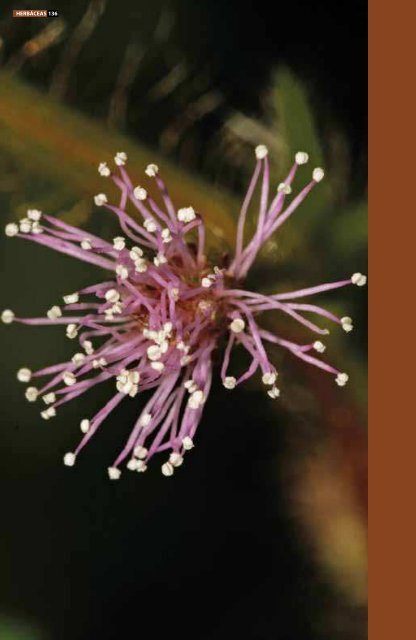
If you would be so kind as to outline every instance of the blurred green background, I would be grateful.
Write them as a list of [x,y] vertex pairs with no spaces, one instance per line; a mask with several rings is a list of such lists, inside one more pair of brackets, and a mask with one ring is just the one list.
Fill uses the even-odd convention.
[[[73,470],[64,469],[61,456],[79,440],[79,418],[92,414],[110,390],[102,387],[64,409],[53,422],[42,421],[35,406],[26,404],[14,373],[22,364],[37,368],[73,354],[61,330],[13,326],[1,328],[1,411],[0,640],[110,640],[145,634],[153,639],[176,633],[193,640],[240,638],[250,640],[360,640],[366,637],[366,291],[354,288],[321,298],[330,309],[354,317],[354,333],[333,332],[327,341],[329,359],[351,374],[348,388],[338,389],[332,379],[277,352],[283,395],[277,403],[268,402],[255,381],[230,395],[216,382],[199,429],[197,446],[175,478],[162,478],[157,460],[143,477],[125,473],[119,483],[109,483],[104,472],[127,435],[141,399],[126,403],[106,423]],[[101,184],[95,166],[121,149],[128,151],[130,172],[138,178],[149,161],[157,161],[179,206],[192,203],[206,215],[212,252],[226,250],[232,242],[239,205],[253,165],[253,147],[261,141],[270,147],[273,182],[279,183],[298,149],[309,151],[312,164],[325,166],[327,178],[263,252],[248,285],[269,292],[340,278],[357,270],[366,272],[366,4],[360,1],[313,4],[296,0],[290,6],[276,5],[278,16],[245,0],[191,2],[187,0],[55,2],[59,19],[12,19],[12,9],[44,8],[35,2],[5,2],[0,8],[0,212],[2,223],[21,217],[31,205],[112,238],[116,227],[110,215],[93,212],[92,197]],[[97,270],[47,250],[0,237],[2,305],[24,315],[42,314],[65,293],[97,280]],[[264,322],[293,338],[304,338],[299,329],[272,315]],[[299,173],[298,187],[306,181],[310,165]]]

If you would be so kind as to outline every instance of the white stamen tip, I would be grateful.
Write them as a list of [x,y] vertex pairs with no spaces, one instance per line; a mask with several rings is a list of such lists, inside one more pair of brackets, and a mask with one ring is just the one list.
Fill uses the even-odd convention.
[[143,223],[143,225],[148,232],[150,233],[154,233],[157,229],[157,225],[153,218],[146,218]]
[[50,392],[43,396],[42,399],[43,400],[45,404],[49,405],[50,404],[54,404],[56,400],[56,396],[54,392]]
[[140,460],[136,462],[138,463],[137,464],[136,468],[137,472],[144,472],[147,470],[147,466],[144,461]]
[[70,386],[74,385],[76,382],[76,377],[73,373],[69,371],[65,371],[62,375],[62,378],[65,385]]
[[58,319],[58,318],[62,317],[62,311],[60,307],[56,305],[49,309],[47,313],[47,317],[52,320]]
[[183,438],[182,443],[184,449],[188,451],[195,447],[192,439],[188,436],[187,436]]
[[146,200],[147,196],[147,190],[140,186],[136,186],[133,192],[136,199],[140,201],[142,201]]
[[314,181],[316,182],[320,182],[324,177],[324,171],[322,168],[318,167],[313,170],[313,172],[312,176]]
[[119,277],[121,280],[125,280],[128,278],[129,274],[128,268],[123,265],[120,264],[116,266],[116,273]]
[[24,368],[19,369],[17,373],[17,377],[18,381],[25,383],[29,382],[31,380],[32,374],[31,370],[28,368],[24,367]]
[[158,166],[155,164],[148,164],[145,170],[146,175],[147,175],[150,177],[154,177],[158,174],[159,170]]
[[80,425],[81,432],[85,434],[88,433],[88,432],[90,428],[90,421],[87,419],[82,419]]
[[351,277],[351,281],[354,285],[359,286],[364,286],[367,282],[367,277],[361,273],[357,272],[358,273],[354,273]]
[[76,293],[72,293],[74,294],[70,294],[63,296],[63,301],[64,299],[65,304],[76,304],[79,300],[79,295]]
[[142,446],[137,446],[134,450],[134,456],[139,459],[144,460],[146,457],[148,453],[148,449]]
[[49,407],[49,408],[45,410],[40,413],[41,417],[45,420],[48,420],[56,416],[56,411],[54,407]]
[[158,361],[154,362],[152,362],[151,365],[152,369],[153,369],[158,372],[162,372],[165,368],[165,366],[162,362]]
[[326,346],[320,341],[316,341],[313,343],[313,347],[317,352],[322,353],[326,350]]
[[278,186],[277,191],[279,193],[284,193],[285,195],[289,195],[292,191],[292,190],[291,186],[284,183],[280,183]]
[[87,238],[86,238],[81,241],[81,248],[84,250],[88,251],[92,249],[92,245],[91,241]]
[[353,325],[352,320],[351,318],[346,316],[346,317],[341,318],[341,323],[342,327],[345,332],[351,332],[353,329]]
[[202,277],[201,283],[202,287],[206,288],[210,288],[212,286],[213,282],[209,277],[204,277],[203,279]]
[[65,466],[71,467],[74,466],[74,465],[76,461],[76,455],[72,452],[67,452],[64,456],[63,461]]
[[262,381],[264,385],[274,385],[277,376],[275,372],[265,372],[262,377]]
[[109,167],[108,167],[106,162],[101,162],[98,167],[98,171],[100,175],[104,177],[108,177],[110,174],[111,173]]
[[264,159],[268,154],[268,148],[264,145],[258,145],[255,149],[255,154],[257,159],[260,160]]
[[96,206],[102,206],[108,202],[108,199],[106,195],[107,194],[101,193],[94,196],[94,202]]
[[28,218],[24,218],[19,221],[19,223],[20,231],[23,233],[30,233],[32,229],[32,222]]
[[120,296],[119,292],[115,289],[109,289],[105,294],[105,299],[109,302],[113,304],[119,301],[120,297]]
[[112,480],[117,480],[119,479],[121,475],[121,471],[116,467],[108,467],[107,472],[108,470],[108,475],[111,481]]
[[204,394],[202,390],[195,390],[190,396],[188,402],[188,406],[192,409],[196,410],[200,408],[203,404],[205,400],[205,398]]
[[174,472],[174,468],[172,464],[169,462],[167,462],[163,464],[161,468],[162,472],[163,475],[167,477],[172,476]]
[[161,235],[163,243],[169,243],[172,241],[172,237],[169,229],[168,228],[164,228],[161,233]]
[[241,318],[237,318],[233,319],[229,326],[230,330],[234,333],[240,333],[244,330],[245,326],[245,321]]
[[182,465],[183,461],[183,456],[176,452],[173,452],[170,454],[169,461],[174,467],[178,467]]
[[196,216],[194,208],[190,206],[191,207],[187,207],[179,209],[177,213],[177,217],[179,221],[184,223],[188,223],[192,221],[196,218]]
[[8,223],[5,228],[5,232],[6,236],[11,237],[15,236],[18,234],[19,230],[19,228],[17,224],[15,223]]
[[157,345],[151,345],[151,346],[147,348],[147,355],[149,359],[149,360],[153,361],[160,360],[161,356],[162,356],[162,352],[161,348]]
[[235,388],[236,384],[236,378],[232,376],[226,376],[223,382],[223,386],[227,389],[231,390]]
[[295,156],[295,160],[296,164],[301,165],[308,163],[309,157],[308,153],[302,151],[298,151]]
[[42,212],[39,210],[34,209],[31,209],[27,210],[27,217],[33,222],[38,222],[40,221],[42,216]]
[[338,386],[345,386],[349,378],[348,374],[344,373],[339,373],[336,377],[335,381]]
[[35,387],[28,387],[25,392],[25,396],[28,401],[30,402],[34,402],[37,400],[39,393],[38,389]]
[[126,244],[125,238],[121,236],[116,236],[118,237],[113,238],[113,245],[115,250],[119,251],[123,250],[125,248]]
[[128,467],[126,468],[132,471],[136,471],[137,469],[138,462],[135,458],[131,458],[128,462],[126,466]]
[[89,340],[84,340],[82,344],[82,346],[84,349],[87,355],[92,355],[94,352],[94,348],[92,342]]
[[123,166],[126,164],[127,158],[127,154],[124,152],[117,152],[114,158],[115,164],[118,166]]
[[275,399],[279,397],[280,395],[280,391],[277,387],[273,386],[270,390],[267,391],[267,395],[268,394],[270,398]]
[[67,326],[66,331],[66,335],[69,339],[73,339],[77,337],[78,333],[77,325],[72,323],[71,323]]
[[152,417],[150,413],[145,413],[141,416],[140,421],[140,426],[142,426],[144,427],[149,425],[151,421]]
[[86,357],[85,354],[81,353],[76,353],[71,359],[74,365],[78,366],[82,365],[85,361]]
[[1,319],[4,324],[10,324],[14,322],[15,316],[14,312],[11,310],[7,309],[3,311],[1,315]]

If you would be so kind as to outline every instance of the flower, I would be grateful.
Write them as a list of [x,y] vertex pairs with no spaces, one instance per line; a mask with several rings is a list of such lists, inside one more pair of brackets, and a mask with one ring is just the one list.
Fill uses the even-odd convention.
[[[329,331],[304,316],[311,313],[338,324],[348,333],[353,327],[352,319],[347,316],[340,318],[317,305],[298,301],[306,297],[353,284],[363,287],[367,278],[358,272],[343,280],[271,295],[245,290],[241,285],[262,246],[292,214],[325,174],[321,168],[314,168],[311,181],[286,205],[298,167],[309,162],[307,153],[298,152],[290,172],[271,198],[267,147],[260,145],[255,150],[256,164],[238,220],[235,250],[232,260],[225,268],[209,264],[205,252],[205,229],[203,217],[190,205],[176,209],[155,163],[146,167],[145,174],[154,180],[160,192],[163,207],[159,205],[143,187],[134,187],[125,168],[127,157],[122,151],[115,155],[116,173],[112,172],[105,161],[98,166],[99,173],[114,182],[121,192],[120,205],[110,204],[105,194],[95,195],[95,204],[108,210],[117,217],[123,235],[108,241],[36,210],[30,210],[20,224],[8,223],[5,231],[7,236],[27,239],[102,268],[111,275],[100,282],[63,296],[63,304],[52,306],[43,318],[20,318],[8,309],[1,314],[4,324],[16,322],[31,325],[65,325],[68,339],[77,339],[81,347],[68,362],[33,371],[25,365],[16,376],[25,384],[46,377],[46,382],[26,388],[25,396],[31,403],[41,398],[48,407],[40,413],[45,420],[54,417],[58,408],[100,383],[112,379],[114,383],[114,394],[95,416],[81,419],[82,438],[75,450],[64,455],[64,464],[74,466],[78,455],[118,404],[143,392],[149,395],[124,447],[108,469],[110,480],[120,478],[120,465],[127,460],[127,469],[143,472],[154,455],[162,451],[168,454],[161,467],[163,475],[170,477],[182,463],[185,454],[193,448],[195,435],[209,394],[213,376],[213,354],[225,336],[226,342],[220,374],[224,387],[230,392],[260,370],[262,381],[271,400],[280,397],[280,390],[276,385],[278,373],[267,355],[266,344],[273,343],[289,351],[292,355],[333,375],[336,385],[345,386],[349,376],[315,356],[325,351],[325,345],[315,337],[309,344],[298,344],[264,329],[257,322],[260,312],[278,311],[289,316],[320,337]],[[247,212],[259,179],[261,183],[260,207],[254,236],[245,244],[244,235]],[[232,349],[240,344],[252,359],[248,369],[238,377],[229,374]],[[142,217],[139,223],[125,212],[129,201]]]

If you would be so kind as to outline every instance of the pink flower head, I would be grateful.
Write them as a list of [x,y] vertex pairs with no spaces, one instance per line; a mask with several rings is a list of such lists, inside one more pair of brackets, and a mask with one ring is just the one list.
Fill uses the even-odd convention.
[[[114,396],[91,418],[81,420],[82,439],[75,450],[64,456],[65,465],[72,466],[83,448],[118,404],[145,391],[151,392],[123,448],[107,471],[111,480],[120,477],[120,466],[126,459],[129,470],[144,472],[155,453],[165,452],[169,455],[162,465],[162,473],[168,477],[182,464],[185,453],[193,447],[196,430],[209,394],[213,375],[213,353],[225,335],[226,345],[220,373],[224,388],[232,390],[260,370],[262,381],[271,400],[281,395],[276,383],[278,373],[267,355],[266,343],[276,343],[299,358],[333,375],[337,384],[344,387],[349,377],[316,356],[326,349],[319,339],[307,344],[297,344],[261,328],[257,321],[260,312],[277,310],[289,316],[320,337],[329,332],[305,317],[307,311],[341,325],[347,332],[353,328],[349,317],[339,318],[319,306],[297,300],[351,284],[364,285],[367,277],[357,272],[347,279],[290,292],[265,295],[240,288],[261,247],[289,217],[325,174],[321,168],[314,169],[311,181],[286,205],[292,182],[299,166],[308,162],[307,153],[299,152],[285,181],[279,185],[273,197],[269,197],[269,166],[266,146],[256,147],[257,162],[239,217],[234,257],[227,268],[209,265],[205,253],[205,228],[202,216],[190,206],[176,210],[156,165],[149,164],[144,172],[157,183],[163,205],[159,206],[143,187],[133,185],[125,169],[127,155],[121,151],[115,156],[116,174],[104,163],[99,164],[99,174],[110,177],[121,191],[119,205],[110,204],[105,193],[96,194],[94,201],[117,216],[122,233],[110,242],[36,210],[29,210],[23,221],[6,225],[6,235],[25,238],[100,267],[110,274],[105,280],[63,297],[63,304],[52,306],[44,318],[19,319],[10,309],[2,313],[4,323],[18,322],[31,325],[66,325],[66,337],[81,344],[70,361],[50,366],[34,372],[27,368],[20,369],[17,376],[21,382],[33,384],[32,380],[46,378],[46,382],[26,388],[26,397],[30,402],[41,398],[45,405],[40,415],[46,420],[54,417],[58,408],[103,381],[114,379]],[[244,228],[248,208],[259,179],[262,185],[256,231],[248,243],[244,244]],[[229,371],[231,351],[235,345],[241,345],[250,355],[250,368],[236,379]],[[141,215],[139,223],[125,212],[129,200]],[[197,241],[189,243],[189,232]]]

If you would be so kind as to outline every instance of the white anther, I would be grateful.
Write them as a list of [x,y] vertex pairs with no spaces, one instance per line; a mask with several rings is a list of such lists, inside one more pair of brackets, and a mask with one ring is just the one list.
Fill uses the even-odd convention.
[[173,327],[172,321],[171,323],[170,321],[165,323],[164,322],[163,329],[165,336],[169,337],[171,334]]
[[42,398],[45,404],[49,405],[50,404],[54,404],[56,400],[56,396],[54,392],[50,392],[50,393],[45,394]]
[[191,360],[191,357],[188,355],[184,355],[186,356],[181,357],[180,361],[180,365],[183,366],[184,366],[188,365]]
[[82,249],[88,251],[92,249],[92,244],[90,240],[91,239],[86,238],[81,241],[81,245],[80,245]]
[[196,218],[196,214],[194,208],[190,206],[191,207],[187,207],[179,209],[177,213],[177,217],[179,221],[184,223],[188,223],[192,221]]
[[260,160],[265,158],[268,154],[268,149],[265,145],[261,144],[262,145],[258,145],[255,149],[255,154],[257,159]]
[[34,402],[37,400],[39,393],[38,389],[35,387],[28,387],[25,392],[25,396],[28,401],[30,402]]
[[50,407],[40,413],[41,416],[44,420],[48,420],[56,416],[56,411],[54,407]]
[[66,371],[62,374],[62,378],[65,385],[70,386],[74,385],[76,382],[76,376],[70,371]]
[[19,369],[17,373],[17,377],[18,381],[25,383],[29,382],[31,379],[32,375],[32,371],[28,368],[24,367],[24,368]]
[[40,226],[38,222],[33,222],[32,225],[32,234],[38,235],[36,234],[42,234],[44,231],[44,229]]
[[164,370],[165,366],[162,362],[158,361],[154,362],[152,362],[151,365],[152,369],[153,369],[158,372],[162,372]]
[[34,209],[31,209],[27,210],[27,217],[33,222],[38,222],[40,221],[42,216],[42,212],[39,210]]
[[126,164],[127,158],[127,154],[124,152],[117,152],[114,158],[115,164],[118,166],[122,166]]
[[274,385],[277,376],[275,372],[265,372],[262,377],[262,381],[264,385]]
[[151,346],[147,348],[147,355],[149,359],[149,360],[153,361],[160,360],[161,356],[162,356],[162,352],[161,348],[157,345],[151,345]]
[[339,373],[336,377],[335,381],[338,386],[345,386],[349,378],[348,374],[344,373]]
[[313,343],[313,347],[317,352],[322,353],[326,350],[326,346],[320,341],[316,341]]
[[144,461],[140,460],[138,461],[137,462],[137,469],[136,467],[137,472],[144,472],[147,470],[147,466]]
[[120,296],[119,292],[115,289],[109,289],[105,294],[105,299],[109,302],[113,304],[117,302],[120,298]]
[[131,458],[127,463],[127,469],[131,470],[132,471],[136,471],[138,462],[135,458]]
[[64,455],[63,459],[64,465],[70,467],[74,466],[74,465],[76,461],[76,455],[72,452],[68,452]]
[[2,312],[1,319],[4,324],[10,324],[14,322],[15,316],[14,312],[11,310],[7,309]]
[[166,264],[167,260],[168,261],[166,257],[163,253],[159,253],[153,258],[153,262],[156,267],[158,267],[162,264]]
[[108,199],[105,193],[100,193],[94,196],[94,202],[97,207],[102,206],[108,202]]
[[268,395],[273,399],[275,399],[280,396],[280,391],[277,387],[273,386],[270,390],[267,391]]
[[142,258],[138,258],[135,262],[135,271],[138,273],[142,273],[146,272],[148,267],[147,264],[146,260]]
[[204,277],[203,279],[202,277],[201,283],[202,287],[206,288],[210,288],[213,284],[213,280],[208,277]]
[[229,327],[232,332],[237,334],[242,332],[244,330],[245,326],[245,321],[241,318],[236,318],[234,319],[233,319],[229,326]]
[[157,229],[157,225],[153,218],[149,218],[151,217],[144,219],[143,225],[148,232],[150,233],[154,233]]
[[184,384],[184,386],[188,391],[191,394],[198,389],[197,385],[192,379],[187,381]]
[[169,461],[174,467],[178,467],[182,465],[183,463],[183,456],[176,452],[172,452],[169,457]]
[[158,174],[159,170],[158,166],[155,164],[148,164],[145,170],[146,175],[147,175],[150,177],[154,177]]
[[278,186],[277,191],[279,193],[284,193],[285,195],[289,195],[292,191],[292,190],[291,186],[284,183],[280,183]]
[[63,301],[64,299],[65,304],[74,304],[78,303],[79,299],[79,295],[76,293],[72,293],[74,294],[70,294],[63,296]]
[[77,325],[72,323],[69,323],[66,329],[66,335],[69,339],[73,339],[77,337],[78,333]]
[[90,428],[90,423],[89,419],[82,419],[80,423],[80,426],[81,432],[85,434],[88,433],[88,432]]
[[81,353],[76,353],[71,359],[74,365],[75,364],[77,366],[81,366],[85,361],[86,357],[85,354]]
[[341,325],[344,331],[347,332],[351,332],[353,329],[353,323],[352,318],[346,316],[342,318],[341,319]]
[[319,167],[318,167],[313,170],[312,178],[313,177],[314,182],[319,182],[323,179],[325,174],[323,169]]
[[308,163],[309,157],[308,153],[302,151],[298,151],[295,156],[295,160],[296,164],[301,165]]
[[92,355],[94,352],[94,348],[92,342],[88,340],[84,340],[83,344],[82,342],[82,347],[83,347],[87,355]]
[[47,311],[47,317],[52,320],[58,319],[58,318],[62,317],[62,311],[60,307],[56,305],[55,304],[52,308]]
[[117,480],[119,479],[121,475],[121,471],[116,467],[108,467],[107,472],[108,470],[108,475],[110,480]]
[[202,390],[195,390],[190,396],[188,402],[188,406],[192,409],[196,410],[198,409],[204,404],[205,398],[204,394]]
[[140,418],[139,420],[140,426],[145,427],[149,425],[152,419],[152,415],[149,413],[144,413]]
[[105,367],[107,364],[106,358],[102,357],[101,358],[93,360],[92,365],[94,369],[97,369]]
[[172,476],[174,472],[174,468],[172,464],[169,462],[167,462],[163,464],[161,468],[162,472],[163,475],[167,477],[170,476]]
[[129,274],[128,268],[123,265],[120,264],[116,266],[116,273],[119,277],[121,280],[125,280],[128,278]]
[[359,273],[354,273],[351,277],[351,281],[354,285],[359,286],[363,286],[365,285],[367,281],[367,277],[364,275],[358,272]]
[[138,246],[133,246],[129,253],[130,257],[133,261],[135,261],[143,257],[143,250]]
[[225,388],[230,390],[235,388],[236,384],[236,378],[232,376],[226,376],[223,382],[223,385]]
[[16,236],[19,232],[19,228],[17,224],[15,223],[8,223],[5,228],[5,232],[6,236],[11,237]]
[[134,455],[136,458],[144,460],[147,456],[148,454],[148,450],[146,447],[140,446],[136,446],[134,449]]
[[187,436],[182,440],[182,444],[185,450],[191,450],[194,446],[193,440],[188,436]]
[[170,230],[168,228],[164,228],[161,233],[162,241],[164,243],[170,243],[172,240],[172,238]]
[[32,229],[32,223],[28,218],[24,218],[19,221],[20,231],[23,233],[30,233],[30,232]]
[[136,199],[140,201],[142,201],[146,200],[147,196],[147,190],[140,186],[136,186],[133,192]]
[[116,236],[118,237],[113,238],[113,247],[118,251],[120,251],[124,249],[126,245],[126,243],[125,238],[121,236]]
[[111,173],[109,167],[108,167],[106,162],[101,162],[98,167],[98,171],[100,175],[104,177],[108,177],[110,174]]

